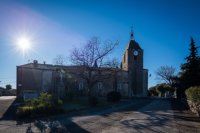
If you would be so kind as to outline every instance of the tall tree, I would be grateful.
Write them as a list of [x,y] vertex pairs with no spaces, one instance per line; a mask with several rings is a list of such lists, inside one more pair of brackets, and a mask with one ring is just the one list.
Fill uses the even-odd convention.
[[6,88],[8,90],[12,89],[12,87],[9,83],[8,85],[7,83]]
[[111,68],[111,67],[106,60],[108,56],[114,49],[118,43],[118,41],[112,42],[114,41],[106,41],[103,43],[96,37],[92,37],[83,47],[78,49],[76,48],[72,51],[71,56],[71,62],[77,66],[79,66],[78,70],[74,73],[77,76],[85,80],[87,84],[88,92],[89,96],[91,95],[91,91],[94,85],[98,82],[100,82],[107,78],[109,78],[109,70],[107,69]]
[[180,80],[180,88],[182,89],[182,93],[188,88],[192,86],[199,86],[200,84],[200,60],[198,55],[197,46],[196,48],[194,40],[192,37],[191,39],[189,51],[189,55],[185,58],[186,61],[187,62],[181,65]]
[[156,72],[156,78],[161,81],[171,86],[171,88],[173,84],[173,80],[175,76],[175,72],[176,70],[173,66],[169,66],[165,65],[167,66],[162,66],[157,69]]
[[66,58],[62,55],[58,55],[53,59],[53,63],[57,65],[61,65],[61,66],[65,64],[66,60]]

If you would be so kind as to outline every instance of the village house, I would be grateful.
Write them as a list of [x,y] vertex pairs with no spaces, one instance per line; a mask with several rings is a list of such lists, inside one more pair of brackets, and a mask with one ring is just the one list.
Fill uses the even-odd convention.
[[[54,95],[59,97],[63,97],[70,94],[86,96],[88,92],[88,88],[85,80],[80,77],[82,76],[77,76],[75,73],[81,72],[83,66],[69,66],[53,65],[44,63],[40,63],[36,60],[34,60],[33,63],[24,64],[24,65],[17,66],[17,98],[21,98],[26,99],[37,97],[41,92],[48,92]],[[148,70],[143,68],[143,50],[138,43],[134,40],[132,31],[130,41],[122,57],[122,60],[120,68],[107,68],[97,67],[93,68],[96,72],[100,72],[104,75],[104,79],[99,80],[93,87],[91,94],[97,96],[106,96],[108,92],[115,90],[121,93],[122,97],[131,97],[136,96],[140,97],[147,96],[148,80]]]

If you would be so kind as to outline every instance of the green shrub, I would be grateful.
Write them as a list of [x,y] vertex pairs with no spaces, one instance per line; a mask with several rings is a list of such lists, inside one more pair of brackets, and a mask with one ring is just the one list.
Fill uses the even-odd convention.
[[110,102],[116,102],[120,101],[121,97],[121,96],[120,92],[112,91],[108,93],[107,96],[107,101]]
[[60,107],[63,103],[64,102],[60,99],[59,100],[58,98],[57,103]]
[[90,106],[96,106],[98,103],[98,99],[94,96],[90,96],[88,100]]
[[200,86],[194,86],[196,87],[191,87],[188,89],[187,89],[185,93],[186,93],[187,99],[192,101],[193,102],[197,105],[199,105],[200,103]]
[[37,99],[33,99],[25,101],[24,105],[18,108],[17,111],[17,116],[20,117],[33,117],[44,116],[48,115],[62,112],[62,109],[60,107],[63,103],[61,99],[53,98],[52,95],[51,95],[47,93],[41,93],[39,97]]
[[32,107],[22,106],[24,107],[19,107],[17,110],[17,116],[19,117],[23,117],[30,116],[32,111],[35,109]]

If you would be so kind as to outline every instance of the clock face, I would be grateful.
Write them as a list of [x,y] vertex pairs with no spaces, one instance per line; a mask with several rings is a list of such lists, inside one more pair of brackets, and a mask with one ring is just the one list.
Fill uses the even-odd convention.
[[133,51],[134,56],[137,56],[138,55],[138,51],[136,50]]

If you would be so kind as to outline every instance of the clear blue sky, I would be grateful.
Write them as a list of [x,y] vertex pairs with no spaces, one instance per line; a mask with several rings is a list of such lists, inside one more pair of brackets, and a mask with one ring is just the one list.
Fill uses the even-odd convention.
[[[120,41],[120,44],[112,54],[120,60],[130,38],[130,28],[133,24],[134,35],[135,39],[144,50],[144,67],[148,69],[152,76],[149,79],[149,86],[155,85],[157,82],[155,79],[155,71],[159,66],[166,65],[172,65],[179,71],[180,64],[184,62],[184,58],[187,54],[191,35],[193,37],[194,37],[196,44],[200,45],[200,0],[14,0],[1,0],[0,3],[0,72],[0,86],[5,86],[5,84],[12,84],[15,89],[16,77],[16,66],[27,63],[35,59],[42,63],[44,60],[47,63],[51,64],[56,55],[61,54],[67,56],[74,47],[82,46],[86,40],[93,36],[99,36],[102,40],[111,39],[116,39]],[[29,37],[32,43],[32,48],[23,56],[22,52],[16,47],[16,40],[23,35]]]

